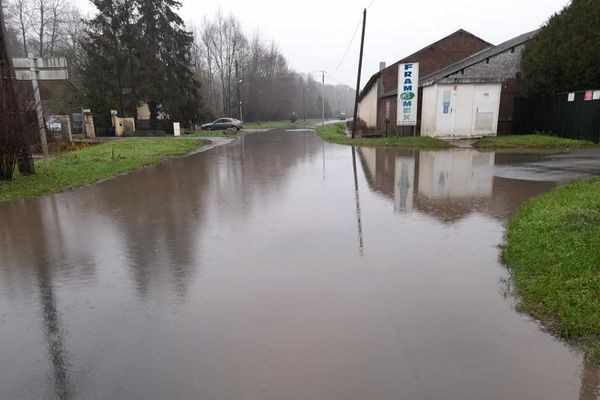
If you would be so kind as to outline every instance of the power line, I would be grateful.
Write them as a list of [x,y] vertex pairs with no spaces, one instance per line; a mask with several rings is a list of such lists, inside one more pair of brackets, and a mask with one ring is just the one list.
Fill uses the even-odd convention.
[[361,17],[358,22],[355,29],[351,39],[340,61],[337,66],[333,72],[333,74],[334,74],[338,71],[345,59],[349,51],[358,31],[361,25],[362,19]]
[[[347,56],[352,44],[361,25],[362,20],[362,16],[358,22],[351,39],[340,61],[335,69],[331,74],[336,74],[339,69],[345,60],[346,56]],[[367,9],[368,9],[374,4],[376,0],[371,0],[371,1],[366,8]]]

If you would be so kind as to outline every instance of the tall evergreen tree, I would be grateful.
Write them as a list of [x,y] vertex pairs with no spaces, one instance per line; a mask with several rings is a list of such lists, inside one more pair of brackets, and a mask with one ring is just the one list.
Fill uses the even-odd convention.
[[531,95],[542,95],[570,91],[600,88],[600,31],[597,27],[600,23],[600,0],[573,0],[571,4],[550,18],[537,35],[527,46],[523,54],[522,65],[527,93]]
[[95,17],[87,22],[86,37],[82,44],[85,55],[81,73],[82,79],[82,85],[95,115],[96,121],[105,126],[110,125],[110,109],[116,109],[121,116],[131,115],[135,110],[137,101],[133,87],[137,81],[136,67],[132,67],[136,61],[136,52],[139,34],[136,28],[133,8],[134,0],[92,0],[98,11]]
[[95,17],[87,22],[86,37],[82,46],[86,55],[82,73],[82,84],[99,123],[106,125],[110,123],[110,109],[116,109],[121,116],[136,116],[137,106],[144,102],[148,103],[152,119],[156,119],[162,111],[173,119],[188,125],[197,121],[200,105],[199,85],[191,69],[191,50],[193,43],[193,36],[186,31],[183,22],[176,12],[180,5],[176,0],[92,0],[98,11]]
[[193,35],[185,29],[184,23],[176,12],[182,4],[175,0],[135,0],[136,6],[139,13],[140,43],[140,82],[139,93],[148,104],[150,109],[151,119],[157,118],[160,111],[169,115],[174,119],[187,123],[197,121],[200,108],[199,85],[191,68],[192,60]]

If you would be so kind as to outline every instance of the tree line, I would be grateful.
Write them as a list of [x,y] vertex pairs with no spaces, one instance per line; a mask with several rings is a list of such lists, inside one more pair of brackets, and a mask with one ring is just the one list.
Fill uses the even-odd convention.
[[248,36],[235,16],[218,11],[212,18],[204,18],[198,26],[188,28],[178,13],[181,5],[177,0],[90,0],[97,10],[92,17],[85,19],[71,0],[5,0],[9,47],[13,56],[24,56],[30,53],[39,57],[66,57],[69,64],[71,94],[67,95],[61,109],[52,113],[65,112],[77,105],[92,109],[97,125],[110,126],[110,110],[117,110],[120,116],[138,117],[138,106],[147,105],[151,119],[166,118],[180,121],[186,126],[224,116],[242,118],[246,121],[286,120],[293,112],[300,118],[316,118],[321,116],[322,97],[324,93],[326,117],[333,117],[342,112],[350,113],[355,90],[344,85],[322,85],[310,74],[300,74],[290,68],[286,59],[275,43],[263,40],[259,33]]
[[524,51],[522,61],[525,87],[528,95],[532,96],[545,95],[563,92],[600,88],[600,31],[597,27],[600,20],[600,2],[596,0],[572,0],[572,2],[561,11],[550,18],[533,40],[529,42]]

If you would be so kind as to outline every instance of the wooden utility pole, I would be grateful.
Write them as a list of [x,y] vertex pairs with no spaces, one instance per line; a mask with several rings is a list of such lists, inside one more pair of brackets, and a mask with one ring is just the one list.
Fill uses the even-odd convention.
[[325,118],[325,71],[323,70],[319,72],[323,73],[322,74],[322,121],[321,125],[324,126]]
[[42,108],[42,104],[38,80],[38,71],[35,64],[35,59],[31,53],[28,57],[30,61],[30,74],[36,108],[40,140],[43,156],[43,160],[45,168],[49,168],[50,164],[48,146],[46,134],[46,130]]
[[353,117],[352,134],[352,138],[356,138],[356,132],[358,113],[358,103],[360,90],[363,55],[364,45],[365,31],[366,25],[367,9],[364,9],[363,14],[363,21],[362,30],[360,51],[359,60],[358,75],[357,80],[355,100]]

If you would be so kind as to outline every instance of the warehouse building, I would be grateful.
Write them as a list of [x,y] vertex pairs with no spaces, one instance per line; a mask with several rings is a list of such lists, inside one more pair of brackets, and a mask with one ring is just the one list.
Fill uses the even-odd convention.
[[398,83],[398,65],[405,63],[419,63],[421,76],[429,75],[481,51],[493,47],[490,43],[462,29],[408,56],[386,68],[384,63],[380,64],[380,71],[372,76],[359,96],[359,117],[366,122],[368,127],[376,129],[380,132],[387,132],[391,134],[396,134],[397,93]]
[[[373,76],[360,94],[359,117],[366,122],[367,126],[387,135],[402,133],[396,126],[398,63],[419,62],[421,71],[418,120],[422,123],[422,112],[428,113],[427,134],[436,137],[437,121],[433,122],[433,116],[444,110],[443,99],[444,93],[439,93],[440,87],[453,84],[469,86],[457,87],[455,95],[461,90],[461,104],[475,107],[468,110],[452,107],[448,110],[460,112],[459,121],[462,121],[455,132],[446,125],[444,134],[438,136],[457,136],[468,137],[487,134],[506,133],[511,132],[513,104],[514,98],[520,95],[521,54],[527,42],[535,36],[537,31],[527,33],[495,46],[463,30],[459,31],[381,71]],[[489,95],[484,98],[487,102],[485,108],[490,109],[477,118],[478,100],[474,97],[469,99],[466,93]],[[499,97],[492,102],[488,96],[496,95],[499,89]],[[496,101],[499,102],[494,115],[491,114]],[[416,129],[421,132],[423,127],[420,122]],[[472,127],[471,131],[464,130],[470,123]],[[424,96],[423,88],[429,88]],[[428,100],[429,104],[423,104],[423,100]]]

